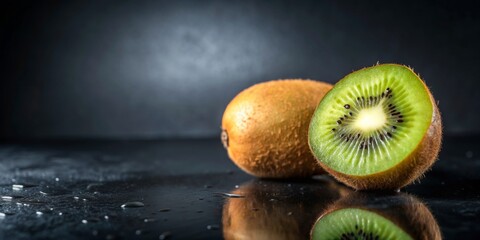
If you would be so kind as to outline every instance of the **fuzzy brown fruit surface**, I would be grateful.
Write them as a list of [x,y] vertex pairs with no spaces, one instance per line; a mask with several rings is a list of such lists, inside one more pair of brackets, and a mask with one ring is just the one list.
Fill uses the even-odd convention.
[[322,97],[331,89],[332,85],[326,83],[308,80],[292,79],[294,80],[279,80],[266,82],[254,85],[241,92],[228,104],[222,119],[222,141],[231,160],[239,167],[246,172],[257,177],[272,178],[307,177],[322,171],[309,149],[308,144],[308,129],[311,117]]

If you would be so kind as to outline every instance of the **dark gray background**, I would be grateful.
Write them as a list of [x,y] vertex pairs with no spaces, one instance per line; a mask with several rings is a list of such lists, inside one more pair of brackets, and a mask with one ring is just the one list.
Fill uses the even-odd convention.
[[452,1],[274,1],[79,1],[14,1],[2,3],[0,9],[0,138],[152,138],[175,137],[209,137],[218,135],[221,116],[226,105],[239,91],[255,83],[278,78],[310,78],[334,83],[353,70],[377,63],[395,62],[412,66],[425,80],[440,104],[446,132],[450,134],[480,133],[480,75],[479,70],[480,15],[475,3]]

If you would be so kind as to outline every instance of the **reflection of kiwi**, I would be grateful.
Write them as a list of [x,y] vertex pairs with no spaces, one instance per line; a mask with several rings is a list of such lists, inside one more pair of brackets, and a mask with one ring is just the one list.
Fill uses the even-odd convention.
[[315,240],[328,239],[417,239],[434,240],[441,239],[441,234],[440,229],[432,214],[424,204],[412,196],[407,194],[385,195],[371,194],[369,195],[356,192],[338,201],[328,208],[316,222],[311,231],[311,239]]
[[327,206],[349,192],[348,188],[331,181],[327,182],[293,183],[289,185],[285,183],[270,181],[260,181],[256,180],[243,185],[231,193],[244,195],[246,198],[232,198],[227,200],[223,208],[223,216],[222,218],[224,238],[228,240],[255,239],[264,240],[276,239],[280,240],[285,239],[308,239],[310,228],[316,219],[318,212],[324,211]]
[[224,113],[222,121],[222,141],[231,159],[243,170],[257,177],[277,178],[286,177],[304,177],[317,173],[321,170],[308,148],[308,128],[311,117],[320,100],[332,86],[326,83],[304,80],[282,80],[280,81],[273,81],[257,84],[241,92],[228,105]]
[[439,112],[431,93],[421,79],[411,69],[404,66],[392,64],[384,64],[360,70],[347,76],[336,84],[320,103],[312,119],[309,131],[309,143],[312,151],[324,169],[344,183],[357,189],[397,189],[410,183],[424,173],[433,163],[436,159],[439,151],[442,135],[442,125]]

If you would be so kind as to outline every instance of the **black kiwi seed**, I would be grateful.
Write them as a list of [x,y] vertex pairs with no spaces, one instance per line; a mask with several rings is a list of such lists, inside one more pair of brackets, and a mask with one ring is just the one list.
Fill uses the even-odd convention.
[[396,126],[392,126],[393,129],[397,129],[397,127]]
[[387,132],[388,137],[390,137],[391,139],[392,135],[390,132],[389,132]]
[[337,120],[337,123],[340,124],[342,123],[341,120]]
[[400,119],[396,121],[399,123],[404,122],[402,121],[404,120]]
[[333,127],[332,131],[336,131],[335,127],[334,129]]
[[350,105],[349,104],[345,104],[344,107],[346,109],[350,109]]
[[349,112],[350,116],[353,116],[353,113],[351,112]]

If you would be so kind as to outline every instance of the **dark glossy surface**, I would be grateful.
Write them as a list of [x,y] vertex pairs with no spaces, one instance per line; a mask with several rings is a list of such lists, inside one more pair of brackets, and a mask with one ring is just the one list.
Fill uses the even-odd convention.
[[[66,239],[158,239],[162,233],[169,232],[170,239],[219,239],[225,236],[254,234],[258,237],[263,235],[275,238],[290,236],[300,239],[307,238],[316,218],[336,203],[346,202],[353,191],[325,176],[307,180],[289,180],[281,181],[259,180],[243,173],[230,162],[218,139],[206,140],[138,141],[97,142],[1,143],[0,148],[0,195],[4,196],[0,204],[0,227],[0,239],[43,239],[47,238]],[[402,189],[402,193],[385,196],[372,193],[362,193],[363,198],[369,199],[367,205],[396,218],[403,218],[402,206],[413,204],[427,207],[436,220],[431,226],[438,224],[444,239],[479,239],[478,216],[480,212],[480,159],[479,142],[471,138],[450,137],[445,139],[440,159],[434,167],[421,182]],[[143,202],[146,206],[135,208],[121,208],[122,204],[133,201]],[[25,189],[18,190],[12,189],[12,184],[27,184]],[[222,193],[240,194],[239,198],[226,197]],[[405,219],[402,224],[417,224],[414,220]],[[405,197],[417,199],[413,202],[401,200]]]

